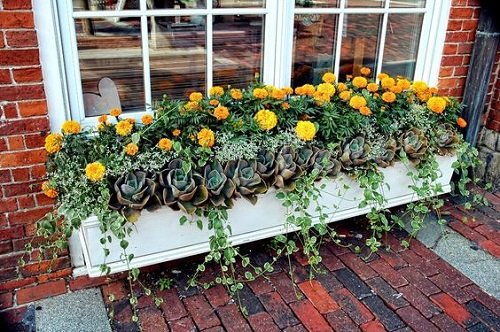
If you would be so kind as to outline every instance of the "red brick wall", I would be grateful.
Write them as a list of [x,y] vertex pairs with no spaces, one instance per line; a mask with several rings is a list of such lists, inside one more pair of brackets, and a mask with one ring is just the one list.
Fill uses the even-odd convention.
[[496,131],[496,132],[500,132],[500,46],[497,51],[495,65],[494,65],[492,78],[490,83],[488,99],[487,103],[488,107],[488,114],[486,124],[486,128]]

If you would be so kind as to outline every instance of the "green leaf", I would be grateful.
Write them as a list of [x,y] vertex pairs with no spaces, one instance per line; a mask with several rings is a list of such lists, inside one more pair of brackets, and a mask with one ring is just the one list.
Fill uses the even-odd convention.
[[201,219],[198,219],[196,222],[198,228],[201,230],[203,229],[203,223]]
[[131,136],[132,143],[137,144],[139,143],[140,139],[140,135],[137,131],[135,134],[134,132]]
[[129,244],[128,241],[127,241],[123,239],[120,242],[120,246],[122,249],[126,249],[127,248]]
[[184,225],[188,220],[186,216],[181,216],[179,220],[180,224],[180,225]]

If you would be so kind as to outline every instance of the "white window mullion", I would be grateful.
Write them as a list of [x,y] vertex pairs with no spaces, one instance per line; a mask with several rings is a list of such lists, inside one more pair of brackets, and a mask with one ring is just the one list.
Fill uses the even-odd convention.
[[381,73],[382,69],[383,60],[385,44],[387,29],[388,23],[388,19],[389,11],[388,13],[389,5],[390,0],[386,0],[385,5],[385,11],[383,15],[382,28],[380,35],[380,40],[377,54],[377,64],[375,70],[376,73],[375,78],[377,78],[380,73]]
[[292,0],[284,1],[267,1],[267,7],[269,12],[266,16],[264,46],[264,75],[263,79],[265,83],[272,84],[279,87],[288,86],[290,83],[293,47],[293,7],[294,5]]
[[206,1],[208,14],[206,16],[206,75],[206,93],[208,94],[209,89],[213,86],[213,26],[212,1]]
[[145,103],[146,109],[152,106],[152,98],[151,85],[150,68],[149,45],[148,17],[145,15],[141,15],[141,31],[142,51],[143,71],[144,87]]
[[339,14],[337,28],[337,33],[335,49],[333,51],[335,55],[334,56],[334,73],[338,80],[340,68],[340,63],[342,43],[342,38],[344,26],[344,22],[345,14],[343,10],[345,7],[346,0],[341,0],[340,3],[340,8],[341,10]]

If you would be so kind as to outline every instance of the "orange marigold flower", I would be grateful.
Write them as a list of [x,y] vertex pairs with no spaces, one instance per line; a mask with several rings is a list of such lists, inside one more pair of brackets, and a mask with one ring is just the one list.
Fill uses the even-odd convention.
[[141,121],[144,125],[148,125],[152,123],[154,118],[153,117],[151,114],[146,114],[141,117]]
[[353,108],[359,110],[361,106],[366,106],[367,103],[365,98],[361,96],[357,95],[350,97],[349,105]]
[[190,101],[186,103],[183,108],[185,110],[198,110],[200,107],[199,102],[195,101]]
[[197,102],[202,100],[203,98],[203,94],[199,92],[192,92],[189,96],[189,101],[193,101]]
[[389,75],[385,73],[381,73],[376,77],[380,80],[384,80],[382,79],[389,77]]
[[211,99],[209,102],[210,105],[216,107],[214,106],[218,106],[219,105],[219,101],[215,99]]
[[116,124],[115,129],[116,133],[121,136],[125,136],[129,135],[132,131],[133,127],[133,124],[126,120],[121,120],[123,121],[120,121]]
[[353,78],[352,83],[355,87],[359,88],[363,88],[367,86],[368,83],[365,77],[359,76],[357,76]]
[[429,93],[433,94],[437,94],[438,92],[438,88],[434,87],[429,87],[429,90],[428,88]]
[[54,198],[58,196],[58,194],[57,190],[53,187],[52,187],[48,181],[44,181],[41,186],[41,188],[43,192],[46,196],[50,198]]
[[426,90],[425,90],[418,92],[417,93],[417,97],[418,97],[420,101],[424,102],[428,101],[429,98],[433,96],[432,95],[427,88]]
[[239,89],[231,89],[230,92],[231,97],[236,100],[241,100],[243,97],[242,91]]
[[402,90],[406,90],[410,88],[411,84],[409,80],[405,79],[398,79],[397,82],[397,86],[401,88]]
[[382,88],[387,89],[388,89],[395,85],[396,84],[395,80],[391,77],[385,77],[385,78],[381,80],[381,84]]
[[346,84],[344,83],[338,83],[337,85],[337,89],[339,92],[346,91],[348,88]]
[[311,97],[314,95],[315,89],[313,85],[309,84],[306,84],[304,85],[295,89],[295,93],[299,95],[306,95]]
[[290,106],[288,102],[284,102],[281,104],[282,108],[286,110],[290,108]]
[[62,147],[63,137],[61,134],[57,133],[50,133],[45,139],[45,148],[48,153],[51,154],[55,153],[61,150]]
[[365,76],[369,76],[371,73],[371,69],[367,67],[363,67],[360,69],[360,73]]
[[347,90],[340,92],[339,96],[342,100],[347,101],[349,101],[351,98],[351,92]]
[[105,166],[102,163],[98,162],[94,162],[86,165],[85,172],[86,176],[90,181],[95,182],[102,180],[105,174],[106,170]]
[[165,151],[169,151],[172,149],[173,145],[172,141],[170,139],[166,138],[163,138],[159,140],[158,144],[157,144],[160,149]]
[[71,120],[69,121],[65,121],[62,126],[62,132],[65,134],[77,134],[80,132],[81,128],[80,123],[76,121]]
[[394,94],[400,93],[402,92],[402,88],[400,86],[396,85],[395,85],[389,88],[390,93],[391,92],[396,93]]
[[320,106],[324,104],[326,102],[330,101],[330,97],[328,94],[320,92],[321,91],[316,91],[313,96],[314,99],[317,105]]
[[98,117],[98,122],[101,123],[105,123],[107,120],[107,115],[105,114]]
[[175,129],[172,131],[172,135],[175,137],[177,137],[181,134],[181,130],[179,129]]
[[418,93],[421,92],[426,91],[428,86],[427,85],[425,82],[421,81],[414,81],[412,85],[411,86],[412,89]]
[[371,92],[375,92],[378,91],[379,87],[379,85],[375,83],[369,83],[367,86],[367,90]]
[[211,147],[214,145],[215,141],[215,136],[213,131],[207,128],[203,128],[198,132],[197,137],[199,145],[205,147]]
[[139,149],[139,148],[136,144],[132,143],[130,143],[125,147],[125,151],[128,155],[132,156],[136,155]]
[[117,117],[121,115],[122,114],[122,110],[119,108],[112,108],[110,111],[110,115],[114,117]]
[[133,118],[126,118],[125,120],[132,124],[135,124],[136,120]]
[[289,86],[287,87],[282,88],[282,90],[286,93],[284,94],[289,95],[293,93],[295,91],[290,87]]
[[271,96],[273,99],[280,100],[285,99],[286,95],[286,94],[283,90],[275,88],[271,92]]
[[370,116],[372,113],[371,109],[369,107],[365,106],[361,106],[359,109],[360,114],[364,115],[365,116]]
[[440,97],[430,97],[427,102],[427,107],[433,112],[438,114],[442,113],[445,110],[446,106],[446,101],[444,98]]
[[328,83],[334,83],[336,79],[335,75],[333,73],[329,72],[326,72],[322,77],[323,82]]
[[391,92],[385,92],[382,94],[382,98],[385,102],[390,103],[394,102],[396,98],[396,97],[395,93]]
[[214,114],[213,112],[214,117],[218,120],[223,120],[227,119],[229,115],[229,111],[227,107],[223,106],[219,106],[214,109]]
[[262,99],[266,98],[268,95],[268,91],[266,89],[262,88],[255,88],[253,91],[253,95],[255,98]]
[[466,120],[461,117],[459,117],[456,122],[459,127],[461,128],[465,128],[467,125],[467,124]]
[[209,93],[210,96],[222,96],[224,93],[224,89],[222,87],[218,86],[213,86],[215,87],[210,88]]
[[333,84],[329,83],[322,83],[318,85],[317,90],[319,92],[328,96],[329,97],[333,96],[335,94],[336,90]]

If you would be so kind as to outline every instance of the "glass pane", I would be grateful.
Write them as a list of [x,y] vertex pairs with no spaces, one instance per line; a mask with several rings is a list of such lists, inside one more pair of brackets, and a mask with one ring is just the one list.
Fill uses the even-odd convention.
[[265,7],[265,0],[214,0],[213,3],[213,8],[251,8],[249,7],[256,8],[261,8]]
[[340,2],[340,0],[322,0],[318,1],[312,0],[295,0],[295,7],[300,8],[308,8],[329,7],[338,7]]
[[220,85],[224,86],[229,85],[233,87],[244,88],[253,81],[256,73],[262,73],[262,59],[263,39],[264,23],[263,16],[257,15],[236,15],[232,16],[228,15],[214,17],[213,34],[213,85]]
[[313,82],[315,84],[320,83],[322,75],[326,72],[333,70],[336,39],[337,15],[322,14],[306,15],[295,15],[294,32],[293,59],[292,76],[292,86],[294,87]]
[[379,8],[384,6],[384,0],[346,0],[346,7],[377,7]]
[[379,47],[379,38],[382,20],[382,15],[376,14],[348,14],[344,16],[344,28],[341,53],[339,76],[339,80],[344,80],[348,74],[360,75],[359,71],[361,67],[369,67],[374,73],[377,61],[377,51]]
[[[106,19],[79,19],[75,21],[78,53],[85,104],[85,116],[93,116],[109,112],[109,108],[118,107],[117,100],[121,103],[122,111],[143,111],[145,106],[143,72],[140,27],[140,20],[136,18],[124,19],[112,18]],[[112,82],[105,83],[106,80],[99,84],[103,78],[109,78]]]
[[147,5],[148,9],[199,9],[206,8],[206,0],[147,0]]
[[390,3],[390,7],[397,7],[402,8],[400,7],[407,8],[424,8],[426,4],[426,0],[391,0]]
[[83,11],[112,10],[118,10],[139,9],[139,4],[140,0],[72,0],[73,4],[74,11]]
[[389,14],[388,25],[386,35],[382,72],[388,73],[392,76],[399,75],[409,78],[413,78],[417,56],[423,18],[423,14]]
[[199,16],[178,16],[174,17],[150,17],[149,38],[150,68],[152,95],[153,101],[161,99],[162,95],[166,94],[171,98],[185,98],[192,91],[205,92],[206,64],[206,42],[205,17]]

